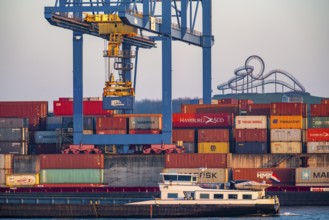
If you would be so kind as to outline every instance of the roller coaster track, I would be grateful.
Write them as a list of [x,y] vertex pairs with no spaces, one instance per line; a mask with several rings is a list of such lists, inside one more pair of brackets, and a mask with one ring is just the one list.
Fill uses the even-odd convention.
[[[285,71],[280,69],[276,69],[272,70],[266,74],[264,74],[265,66],[264,62],[262,58],[256,55],[252,55],[245,61],[245,65],[234,70],[235,76],[228,80],[228,81],[217,86],[217,89],[223,91],[231,89],[232,90],[238,92],[238,91],[244,93],[246,90],[247,94],[252,88],[262,87],[262,93],[264,93],[264,89],[265,85],[274,84],[275,86],[280,85],[284,88],[286,88],[292,91],[299,92],[304,92],[306,91],[303,85],[294,77],[289,73]],[[254,60],[258,61],[260,65],[258,73],[255,70],[255,66],[249,64]],[[277,74],[285,76],[291,82],[287,82],[286,80],[277,80]],[[269,77],[275,77],[273,78]]]

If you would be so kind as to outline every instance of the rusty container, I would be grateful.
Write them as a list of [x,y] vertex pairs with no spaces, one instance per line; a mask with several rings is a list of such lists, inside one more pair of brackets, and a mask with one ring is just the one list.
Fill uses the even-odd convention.
[[46,154],[44,155],[40,155],[40,169],[103,169],[104,167],[104,155],[102,154],[49,154],[51,155]]
[[300,115],[306,118],[307,114],[307,107],[306,103],[296,103],[278,102],[276,103],[271,103],[271,115],[282,116],[286,116],[291,115],[289,116]]
[[96,120],[96,130],[127,130],[127,118],[125,117],[97,117]]
[[193,129],[174,129],[172,132],[173,137],[173,142],[181,141],[186,142],[195,142],[195,130]]
[[234,129],[233,134],[235,135],[233,135],[236,142],[267,142],[267,134],[268,130],[266,129]]
[[247,107],[246,111],[246,115],[261,115],[270,116],[270,109],[271,105],[269,104],[257,104],[253,103],[255,104],[248,104]]
[[227,164],[228,162],[227,158],[227,154],[219,153],[210,153],[208,154],[169,154],[165,155],[165,168],[200,168],[204,167],[211,168],[227,168]]
[[229,142],[230,138],[229,135],[229,129],[198,129],[198,142]]

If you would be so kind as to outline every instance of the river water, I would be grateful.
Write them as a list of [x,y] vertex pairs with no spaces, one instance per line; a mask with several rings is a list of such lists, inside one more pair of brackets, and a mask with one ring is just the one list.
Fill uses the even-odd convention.
[[[223,218],[195,218],[192,220],[227,220],[231,219],[234,220],[241,219],[254,220],[258,219],[265,220],[277,220],[281,219],[294,220],[329,220],[329,206],[284,206],[286,207],[281,207],[280,212],[280,214],[272,216],[252,217],[245,217]],[[47,220],[54,219],[54,218],[41,218],[37,220]],[[18,218],[14,219],[12,218],[9,220],[26,220],[23,218]],[[108,220],[111,218],[102,218],[98,218],[98,220]],[[167,220],[175,220],[180,219],[178,218],[171,218]],[[93,218],[86,218],[83,220],[90,220]],[[55,218],[60,220],[65,218]],[[181,219],[189,219],[191,218],[179,218]],[[133,218],[128,218],[129,220],[133,220]],[[137,220],[143,220],[141,219],[134,219]],[[110,219],[114,220],[114,218]],[[119,219],[117,220],[121,220],[123,219]],[[163,220],[165,219],[160,219]]]

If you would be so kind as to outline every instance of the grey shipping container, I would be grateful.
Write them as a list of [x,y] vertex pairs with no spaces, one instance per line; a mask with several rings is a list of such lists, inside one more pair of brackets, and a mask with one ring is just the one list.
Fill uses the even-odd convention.
[[51,131],[53,131],[57,129],[61,129],[62,128],[62,124],[63,118],[62,116],[48,116],[46,120],[46,130]]
[[[92,117],[84,117],[83,120],[83,129],[86,130],[94,130],[95,126],[94,118]],[[62,124],[62,128],[66,129],[71,128],[73,128],[73,117],[63,117]]]
[[0,118],[0,128],[27,128],[29,124],[28,119],[29,118]]
[[27,142],[0,142],[0,154],[27,154],[28,152],[28,146]]
[[302,130],[300,129],[270,129],[270,137],[272,142],[277,141],[282,142],[280,141],[287,142],[291,141],[298,142],[302,141]]
[[38,155],[14,155],[13,162],[13,169],[14,173],[38,173],[40,170],[40,159]]
[[16,142],[27,141],[29,140],[28,135],[28,129],[26,128],[0,128],[0,141],[12,142]]
[[309,127],[312,128],[329,128],[329,117],[310,117],[309,120]]
[[162,129],[162,120],[161,116],[147,116],[149,117],[144,116],[142,117],[129,117],[129,129],[134,129],[153,130],[153,129],[160,130]]
[[307,142],[307,153],[329,153],[329,142]]
[[296,185],[299,186],[329,186],[329,167],[322,167],[320,168],[297,168],[296,171]]
[[37,131],[34,133],[35,143],[38,144],[54,144],[58,141],[57,140],[59,137],[57,139],[56,132],[57,131]]
[[267,147],[268,149],[268,143],[266,142],[237,142],[235,145],[235,153],[240,154],[264,154],[268,153]]

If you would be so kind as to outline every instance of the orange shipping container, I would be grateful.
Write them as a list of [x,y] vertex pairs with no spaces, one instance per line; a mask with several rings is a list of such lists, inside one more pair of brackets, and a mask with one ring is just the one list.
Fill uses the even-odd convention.
[[305,129],[306,125],[306,120],[301,116],[272,116],[274,115],[270,116],[270,128],[273,129]]

